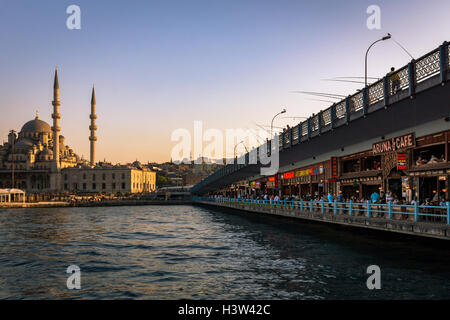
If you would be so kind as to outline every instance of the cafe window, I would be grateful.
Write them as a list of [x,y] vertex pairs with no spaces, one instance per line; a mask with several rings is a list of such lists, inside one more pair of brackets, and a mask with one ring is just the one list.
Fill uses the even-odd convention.
[[347,160],[342,162],[342,165],[343,173],[359,172],[360,170],[360,159],[356,159],[352,160]]
[[362,171],[377,170],[381,170],[381,156],[372,156],[368,157],[365,157],[361,159],[362,165]]
[[445,144],[438,144],[440,145],[427,146],[414,150],[413,155],[413,161],[412,165],[416,165],[419,166],[429,164],[444,162],[446,161],[445,154]]

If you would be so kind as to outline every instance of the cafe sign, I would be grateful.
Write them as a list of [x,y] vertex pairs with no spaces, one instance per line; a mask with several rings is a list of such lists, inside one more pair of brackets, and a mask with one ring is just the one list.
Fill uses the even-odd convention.
[[398,153],[397,156],[397,169],[400,170],[405,170],[407,168],[406,153]]
[[372,147],[372,151],[373,155],[376,155],[395,151],[413,147],[415,146],[415,137],[414,133],[410,133],[405,135],[385,140],[380,142],[374,143]]

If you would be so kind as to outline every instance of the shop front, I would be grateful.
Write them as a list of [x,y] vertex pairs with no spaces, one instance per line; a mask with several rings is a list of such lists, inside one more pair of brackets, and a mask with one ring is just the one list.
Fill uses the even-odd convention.
[[450,164],[449,160],[450,154],[450,131],[446,131],[422,137],[416,139],[416,147],[410,153],[410,158],[408,174],[409,178],[407,187],[411,198],[414,197],[422,203],[428,201],[438,205],[442,201],[450,201],[449,185],[450,169]]
[[382,157],[376,154],[374,155],[372,150],[371,150],[343,157],[340,160],[340,174],[339,178],[340,184],[340,188],[339,193],[342,193],[344,199],[370,199],[370,196],[375,192],[380,192],[382,189]]

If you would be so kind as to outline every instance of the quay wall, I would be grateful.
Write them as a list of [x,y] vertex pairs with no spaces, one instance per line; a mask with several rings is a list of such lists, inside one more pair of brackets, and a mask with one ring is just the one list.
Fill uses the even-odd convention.
[[314,212],[302,211],[297,208],[279,208],[267,206],[255,206],[254,204],[236,203],[223,203],[199,200],[195,200],[194,204],[212,207],[216,207],[229,208],[249,213],[266,214],[291,218],[318,222],[323,223],[328,223],[352,227],[371,229],[381,231],[390,232],[437,239],[450,240],[450,225],[427,222],[418,222],[407,220],[397,220],[384,218],[339,214],[335,214],[328,212],[323,213],[319,211]]
[[188,205],[192,204],[192,200],[111,200],[109,201],[85,202],[55,202],[17,203],[4,203],[0,204],[0,209],[23,208],[41,208],[64,207],[98,207],[121,206],[132,206],[155,205]]

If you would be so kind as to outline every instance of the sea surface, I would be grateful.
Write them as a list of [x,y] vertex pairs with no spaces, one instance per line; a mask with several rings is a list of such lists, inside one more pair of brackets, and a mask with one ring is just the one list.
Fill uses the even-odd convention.
[[[374,233],[347,228],[283,219],[233,211],[208,209],[192,206],[136,206],[122,207],[27,209],[0,210],[0,299],[390,299],[450,299],[450,266],[449,243],[394,236],[384,233]],[[378,265],[381,271],[381,290],[367,289],[367,268],[371,265]],[[70,265],[78,265],[81,271],[81,289],[69,290],[66,283],[70,274],[65,272]]]

